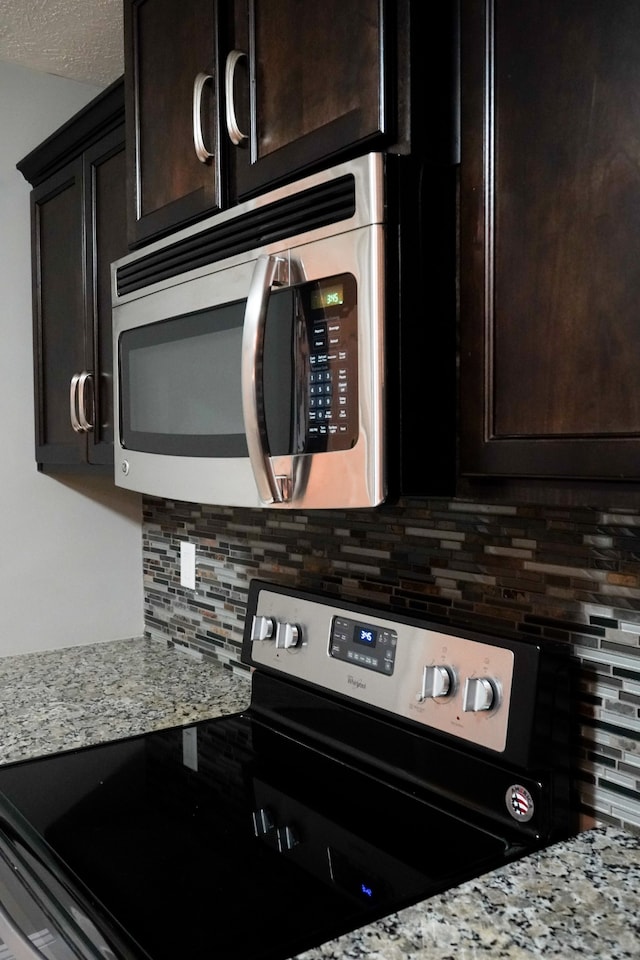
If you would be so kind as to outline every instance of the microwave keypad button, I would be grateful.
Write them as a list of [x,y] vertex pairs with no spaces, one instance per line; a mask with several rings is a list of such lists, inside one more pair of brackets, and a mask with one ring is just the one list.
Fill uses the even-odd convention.
[[311,343],[313,351],[326,349],[328,341],[327,330],[326,325],[320,324],[313,327]]
[[309,373],[309,383],[315,385],[321,385],[330,384],[332,380],[331,370],[315,370]]
[[309,361],[312,368],[326,367],[328,363],[328,354],[324,352],[315,352],[309,354]]
[[342,341],[342,333],[340,323],[329,323],[327,326],[327,331],[328,345],[330,348],[334,348],[340,345]]

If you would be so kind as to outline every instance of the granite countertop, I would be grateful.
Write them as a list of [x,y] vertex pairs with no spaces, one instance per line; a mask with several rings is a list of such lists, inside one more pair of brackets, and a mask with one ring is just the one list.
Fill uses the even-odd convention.
[[478,878],[337,940],[299,955],[292,960],[433,960],[564,960],[577,956],[590,960],[634,960],[640,957],[640,921],[638,913],[638,891],[640,887],[640,838],[612,828],[596,828]]
[[218,666],[152,640],[128,639],[23,655],[0,658],[0,762],[5,763],[110,740],[241,711],[249,705],[250,679]]
[[[640,888],[640,837],[609,827],[599,827],[506,866],[315,949],[304,952],[291,960],[405,960],[564,960],[578,954],[587,960],[636,960],[640,955],[640,922],[637,909],[637,892]],[[0,762],[5,763],[242,711],[250,700],[250,678],[146,639],[132,639],[0,659]]]

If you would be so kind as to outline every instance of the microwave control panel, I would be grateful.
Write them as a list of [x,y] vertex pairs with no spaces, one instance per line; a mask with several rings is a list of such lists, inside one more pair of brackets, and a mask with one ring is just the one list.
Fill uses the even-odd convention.
[[343,274],[302,285],[299,291],[300,305],[305,325],[304,364],[305,371],[302,404],[305,421],[303,428],[305,453],[344,450],[354,446],[358,437],[358,359],[356,282],[352,274]]

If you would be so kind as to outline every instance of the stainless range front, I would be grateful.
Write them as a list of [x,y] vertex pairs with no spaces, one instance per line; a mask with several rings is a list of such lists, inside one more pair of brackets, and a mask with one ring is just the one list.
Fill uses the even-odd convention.
[[174,960],[175,956],[243,960],[284,960],[566,836],[571,832],[567,746],[568,664],[562,649],[462,630],[384,609],[255,580],[250,585],[242,658],[253,669],[251,707],[243,713],[0,768],[2,839],[0,846],[0,937],[8,958]]

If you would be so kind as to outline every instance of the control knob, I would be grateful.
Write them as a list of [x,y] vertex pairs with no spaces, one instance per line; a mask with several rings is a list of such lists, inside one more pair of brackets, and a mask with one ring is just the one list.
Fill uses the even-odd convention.
[[424,667],[421,689],[416,698],[420,703],[428,699],[435,699],[448,696],[453,690],[453,677],[452,672],[448,667],[441,665],[432,665]]
[[274,619],[270,617],[254,615],[252,622],[250,637],[252,641],[258,640],[259,641],[270,639],[274,634],[276,623]]
[[275,642],[276,648],[283,649],[291,649],[299,646],[302,639],[302,632],[300,627],[296,624],[285,622],[278,622],[276,625],[276,633]]
[[466,680],[463,699],[463,710],[466,712],[475,712],[488,711],[498,705],[498,694],[496,686],[490,679],[482,677],[471,677]]

